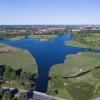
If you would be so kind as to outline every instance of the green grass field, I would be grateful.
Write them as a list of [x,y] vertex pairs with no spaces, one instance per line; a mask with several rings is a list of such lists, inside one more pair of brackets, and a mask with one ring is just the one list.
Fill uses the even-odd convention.
[[0,43],[0,48],[7,46],[6,44]]
[[[100,54],[96,53],[84,52],[82,52],[78,54],[74,54],[66,56],[66,58],[63,64],[59,64],[52,66],[51,70],[50,71],[49,75],[51,78],[48,83],[48,92],[50,95],[54,95],[59,97],[70,100],[96,100],[94,99],[100,97],[100,68],[98,69],[94,69],[95,67],[99,65],[100,67]],[[90,69],[91,69],[91,72],[87,73],[84,74],[77,77],[69,78],[65,78],[63,77],[73,76],[83,72],[89,69]],[[57,94],[55,95],[55,91]]]
[[84,38],[85,41],[86,39],[86,41],[94,44],[95,45],[89,44],[91,45],[88,45],[84,43],[82,43],[76,40],[71,41],[67,42],[69,41],[65,41],[65,45],[67,45],[75,47],[85,48],[90,49],[88,48],[100,50],[100,35],[94,35],[91,37],[88,36]]
[[7,84],[3,84],[5,83],[1,84],[1,87],[6,87],[13,88],[24,89],[23,85],[20,83]]
[[[37,39],[41,41],[47,41],[56,37],[58,36],[56,35],[28,35],[28,37],[31,37]],[[18,36],[10,38],[7,39],[13,40],[17,40],[24,39],[26,37],[24,36]]]
[[56,37],[58,36],[56,35],[28,35],[31,37],[37,39],[41,41],[47,41]]
[[[8,65],[15,69],[17,69],[21,68],[25,71],[28,72],[37,73],[38,72],[37,69],[37,65],[35,60],[29,52],[25,50],[20,49],[20,50],[12,52],[0,53],[0,64],[3,65]],[[4,44],[0,44],[0,47],[6,45]]]
[[83,48],[88,48],[88,46],[84,44],[78,42],[74,40],[73,41],[65,42],[66,45],[71,46]]
[[52,67],[49,74],[51,76],[56,75],[60,75],[61,77],[65,77],[72,76],[76,75],[89,69],[93,68],[98,64],[100,64],[100,54],[96,53],[84,52],[82,52],[78,54],[74,54],[66,56],[66,58],[63,64],[59,64],[52,66]]
[[[65,45],[76,47],[84,48],[89,49],[89,46],[87,45],[74,40],[73,41],[65,42]],[[94,47],[95,46],[91,46],[91,49],[95,49],[100,50],[100,46]]]
[[17,40],[24,39],[26,37],[24,36],[18,36],[10,38],[7,39],[13,40]]

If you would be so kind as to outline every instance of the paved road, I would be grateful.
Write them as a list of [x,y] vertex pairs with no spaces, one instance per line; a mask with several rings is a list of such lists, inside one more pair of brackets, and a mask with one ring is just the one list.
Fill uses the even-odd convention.
[[[35,91],[31,94],[34,96],[30,99],[28,100],[64,100],[66,99],[62,99],[60,98],[47,95],[47,94]],[[18,91],[18,94],[22,93],[25,93],[29,92],[29,91],[21,89],[18,89],[19,93]],[[3,87],[1,88],[6,89],[14,90],[16,88]]]

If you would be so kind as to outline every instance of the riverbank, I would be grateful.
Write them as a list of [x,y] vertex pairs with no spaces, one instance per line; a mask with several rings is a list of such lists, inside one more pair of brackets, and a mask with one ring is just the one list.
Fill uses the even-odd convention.
[[[74,54],[66,56],[66,58],[63,64],[58,64],[53,66],[50,71],[49,75],[51,78],[48,84],[48,93],[52,94],[50,95],[55,95],[55,94],[59,97],[60,97],[71,100],[77,100],[77,98],[84,98],[80,100],[90,100],[90,98],[95,98],[100,96],[100,88],[99,90],[100,82],[100,77],[99,79],[100,72],[100,68],[96,69],[95,70],[96,66],[100,66],[100,54],[96,53],[85,52],[81,52],[77,54]],[[88,98],[86,98],[86,96],[83,92],[84,90],[88,96],[91,96]],[[84,87],[82,91],[81,88],[82,85]],[[85,90],[85,85],[87,89],[86,92]],[[88,91],[91,91],[91,94],[88,93]],[[84,74],[80,74],[78,73],[83,73],[84,71]],[[94,95],[94,91],[96,91],[95,93]],[[74,76],[76,77],[71,77]],[[75,92],[74,90],[75,88]],[[74,94],[76,95],[73,95]]]
[[77,33],[73,33],[72,35],[72,39],[73,38],[75,39],[71,41],[65,41],[65,45],[76,47],[89,49],[93,49],[100,50],[100,35],[98,34],[90,34],[86,33],[88,34]]
[[[57,37],[57,35],[27,35],[27,37],[35,38],[36,39],[42,41],[48,41],[49,40]],[[20,40],[25,38],[25,36],[16,36],[14,37],[9,38],[7,39],[14,40]]]
[[66,77],[75,75],[81,73],[79,72],[83,72],[87,70],[88,69],[94,68],[96,64],[100,64],[100,59],[99,61],[100,57],[100,54],[96,53],[85,52],[81,52],[77,54],[73,54],[66,56],[66,58],[63,64],[59,64],[52,66],[51,71],[50,69],[50,74],[49,74],[51,78],[53,75],[60,75],[62,77]]
[[[37,67],[36,61],[35,60],[29,52],[25,52],[27,51],[22,49],[16,48],[15,50],[15,47],[9,46],[4,44],[0,44],[0,49],[4,48],[3,49],[2,53],[1,51],[0,54],[0,64],[3,65],[8,65],[15,69],[20,69],[21,67],[24,71],[28,72],[37,73],[38,72]],[[4,50],[5,49],[7,50]]]
[[[81,43],[75,40],[71,40],[73,41],[67,41],[66,40],[65,45],[76,47],[83,48],[90,49],[90,47],[86,44]],[[93,46],[91,45],[91,49],[93,49],[100,50],[100,46]]]
[[7,39],[13,40],[17,40],[24,39],[26,37],[24,36],[17,36],[13,37]]
[[30,35],[28,36],[36,39],[37,39],[41,41],[48,41],[49,40],[57,37],[57,35]]

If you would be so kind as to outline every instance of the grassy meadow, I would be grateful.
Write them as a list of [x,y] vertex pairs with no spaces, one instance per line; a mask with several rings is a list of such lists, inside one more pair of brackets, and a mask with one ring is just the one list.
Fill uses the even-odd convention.
[[[4,53],[0,53],[0,64],[2,65],[6,65],[10,66],[15,69],[17,69],[21,68],[25,71],[28,72],[37,73],[38,72],[37,69],[37,65],[35,60],[29,52],[25,50],[19,49],[18,51],[10,52],[9,51]],[[0,48],[5,47],[3,46],[7,46],[4,44],[0,44]]]
[[[91,49],[95,49],[100,50],[100,35],[96,34],[96,35],[81,37],[84,39],[82,41],[75,39],[77,40],[68,41],[70,42],[66,41],[65,40],[65,45],[69,45],[70,46],[84,48]],[[84,43],[84,41],[85,41],[85,42]]]
[[[95,67],[100,66],[100,54],[96,53],[85,52],[81,52],[77,54],[74,54],[66,56],[66,58],[63,64],[58,64],[53,66],[50,71],[49,75],[51,78],[48,83],[48,94],[63,98],[67,100],[94,100],[99,97],[100,97],[100,68],[96,69],[94,69]],[[76,76],[77,74],[82,73],[88,70],[91,69],[90,72],[82,74],[83,75],[77,76]],[[77,77],[67,78],[71,76],[75,76]]]
[[93,68],[97,65],[100,64],[100,54],[96,53],[85,52],[81,52],[77,54],[74,54],[66,56],[66,58],[63,64],[59,64],[52,66],[52,67],[49,74],[52,78],[53,75],[60,75],[61,77],[65,77],[72,76],[76,75],[80,73],[89,70],[87,69],[92,69]]
[[28,36],[36,39],[37,39],[41,41],[47,41],[56,37],[58,36],[56,35],[30,35]]

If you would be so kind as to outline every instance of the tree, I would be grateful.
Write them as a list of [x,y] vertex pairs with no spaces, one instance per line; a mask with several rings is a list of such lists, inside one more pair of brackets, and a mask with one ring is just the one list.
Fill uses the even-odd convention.
[[68,91],[73,99],[76,100],[92,100],[92,99],[94,96],[93,92],[94,92],[95,87],[92,85],[86,82],[79,82],[75,83],[70,83],[67,87]]
[[24,89],[31,91],[34,91],[35,89],[35,83],[31,80],[27,80],[24,85]]
[[11,73],[11,80],[16,80],[16,72],[13,70]]
[[61,89],[65,89],[64,82],[66,81],[61,77],[59,75],[57,76],[54,75],[51,79],[51,81],[50,79],[48,85],[48,89],[47,93],[54,96],[59,94],[59,90]]
[[94,91],[94,95],[99,96],[100,94],[100,69],[93,69],[92,72],[93,77],[94,81],[95,90]]
[[20,76],[20,80],[23,82],[25,82],[27,79],[27,73],[22,71]]
[[2,79],[5,67],[1,65],[0,66],[0,79]]
[[23,93],[19,95],[18,100],[28,100],[26,94]]
[[10,80],[11,78],[11,73],[12,69],[8,66],[7,65],[3,75],[3,79],[6,80]]
[[13,100],[11,98],[11,94],[9,90],[6,90],[4,93],[4,94],[1,100]]
[[1,100],[2,96],[3,96],[3,92],[0,92],[0,100]]

